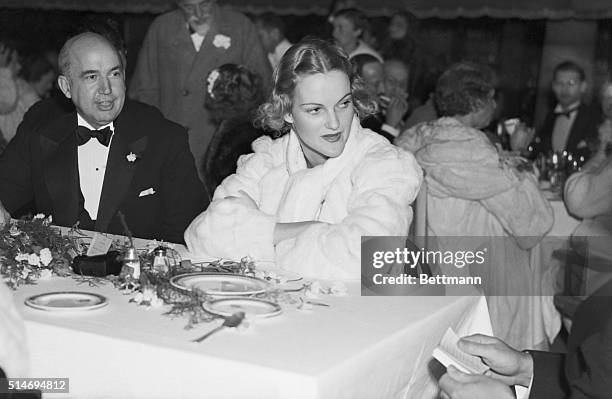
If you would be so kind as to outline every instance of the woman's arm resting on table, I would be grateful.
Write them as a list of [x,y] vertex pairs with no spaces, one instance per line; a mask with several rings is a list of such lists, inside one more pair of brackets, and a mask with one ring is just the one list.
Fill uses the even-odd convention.
[[318,224],[322,224],[322,222],[312,221],[303,221],[305,222],[283,223],[276,223],[274,230],[274,236],[273,240],[275,245],[282,241],[294,238],[299,235],[311,226]]

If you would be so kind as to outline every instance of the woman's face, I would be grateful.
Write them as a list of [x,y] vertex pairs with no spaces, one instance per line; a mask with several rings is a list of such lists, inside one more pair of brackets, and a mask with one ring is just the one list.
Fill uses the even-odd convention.
[[389,35],[391,39],[402,39],[407,35],[408,24],[405,18],[399,15],[394,15],[391,19],[390,24],[388,28]]
[[338,17],[333,20],[333,36],[336,44],[345,49],[356,45],[357,42],[361,33],[361,30],[356,30],[353,24],[349,19],[342,17]]
[[304,75],[298,79],[293,95],[291,112],[285,116],[285,120],[291,124],[300,141],[305,157],[311,166],[320,165],[330,158],[334,158],[342,154],[349,135],[354,112],[349,77],[343,72],[334,70],[324,74],[320,73]]

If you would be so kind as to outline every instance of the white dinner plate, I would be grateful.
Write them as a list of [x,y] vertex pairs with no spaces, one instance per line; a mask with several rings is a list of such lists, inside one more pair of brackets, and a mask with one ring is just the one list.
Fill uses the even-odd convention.
[[212,314],[224,317],[228,317],[235,313],[240,311],[244,312],[247,318],[263,318],[275,316],[282,312],[281,306],[273,302],[257,298],[248,298],[238,297],[236,298],[225,298],[203,303],[203,309]]
[[41,294],[30,297],[25,300],[26,305],[36,309],[50,311],[81,311],[98,309],[107,305],[108,301],[104,296],[97,294],[85,292],[78,292],[69,291],[65,292],[53,292]]
[[209,295],[218,296],[228,296],[255,295],[263,293],[271,288],[271,284],[266,281],[253,277],[246,276],[228,273],[214,273],[198,272],[178,275],[170,278],[170,284],[177,288],[189,291],[197,289]]

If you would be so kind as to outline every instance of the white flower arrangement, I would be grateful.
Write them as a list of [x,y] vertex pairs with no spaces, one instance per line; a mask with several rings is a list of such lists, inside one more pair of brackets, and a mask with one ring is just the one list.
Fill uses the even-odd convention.
[[228,36],[221,34],[216,34],[213,40],[213,45],[218,48],[224,48],[226,51],[231,45],[231,38]]
[[132,152],[131,152],[125,156],[128,162],[132,163],[136,161],[138,157],[137,156],[137,155]]

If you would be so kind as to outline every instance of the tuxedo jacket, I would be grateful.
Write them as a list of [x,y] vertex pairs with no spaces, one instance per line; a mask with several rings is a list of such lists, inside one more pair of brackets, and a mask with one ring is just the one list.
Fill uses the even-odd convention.
[[[114,122],[114,135],[110,145],[98,213],[93,227],[97,231],[124,235],[124,230],[118,216],[118,211],[122,212],[134,237],[162,239],[173,242],[183,242],[183,233],[188,225],[207,205],[202,184],[198,178],[193,157],[189,149],[185,129],[165,119],[156,108],[126,99],[123,109]],[[79,220],[84,211],[79,177],[76,133],[77,121],[76,111],[60,107],[55,99],[40,101],[28,111],[14,138],[0,157],[0,200],[8,211],[12,212],[33,200],[37,212],[52,215],[54,224],[72,226]]]
[[543,352],[531,352],[534,359],[534,378],[529,399],[605,399],[612,398],[612,281],[603,286],[579,306],[574,316],[572,330],[569,337],[567,354],[558,354]]
[[[578,111],[571,128],[567,140],[565,150],[573,154],[589,155],[589,147],[597,140],[598,134],[598,128],[601,121],[601,113],[598,107],[582,104],[578,107]],[[546,154],[552,151],[552,135],[557,116],[551,109],[546,117],[544,122],[538,133],[540,140],[539,151]]]

